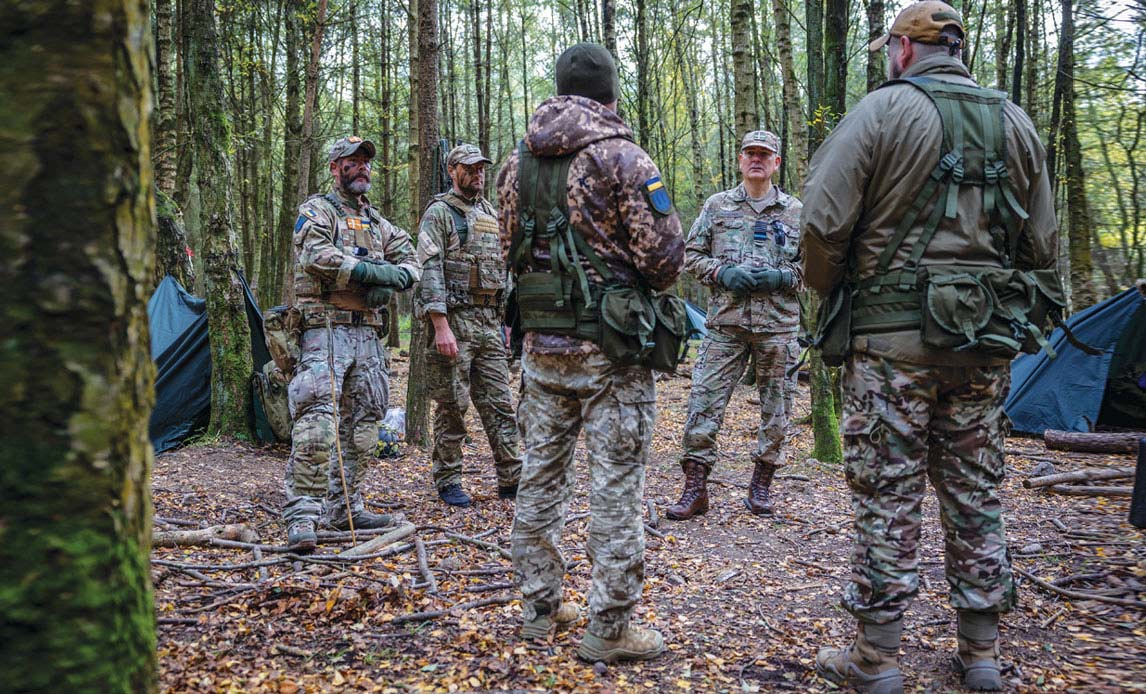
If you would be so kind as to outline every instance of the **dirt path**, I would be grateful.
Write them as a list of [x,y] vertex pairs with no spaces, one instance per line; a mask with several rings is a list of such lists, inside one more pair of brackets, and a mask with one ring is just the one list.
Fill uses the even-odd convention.
[[[648,537],[646,591],[634,619],[662,630],[670,644],[668,655],[654,662],[594,669],[573,656],[585,622],[544,649],[527,648],[515,637],[521,614],[507,560],[496,552],[446,537],[451,531],[507,547],[513,504],[498,500],[489,451],[475,416],[469,418],[475,444],[467,449],[467,488],[477,503],[469,510],[454,510],[439,502],[430,481],[428,453],[411,447],[402,459],[382,461],[367,480],[370,501],[398,505],[422,536],[440,593],[428,595],[413,550],[320,574],[290,563],[225,571],[154,566],[162,689],[171,692],[483,691],[701,692],[828,691],[831,687],[811,672],[815,648],[848,640],[854,623],[837,605],[848,575],[850,504],[841,469],[807,460],[812,438],[806,427],[793,427],[789,467],[775,485],[778,516],[768,520],[749,515],[740,501],[750,474],[757,408],[751,389],[740,387],[734,397],[721,438],[721,459],[709,514],[694,523],[659,522],[664,539]],[[1013,439],[1008,442],[1010,473],[1003,492],[1014,564],[1050,581],[1076,575],[1071,589],[1117,592],[1123,599],[1146,599],[1146,537],[1126,523],[1127,502],[1069,498],[1023,489],[1020,480],[1043,458],[1055,458],[1059,472],[1093,464],[1131,464],[1124,458],[1047,453],[1039,441]],[[1004,618],[1006,677],[1015,691],[1146,691],[1146,611],[1091,601],[1067,602],[1023,580],[1019,609]],[[208,524],[246,522],[258,527],[264,544],[282,545],[286,534],[278,520],[285,450],[218,442],[187,447],[159,457],[153,477],[157,518]],[[920,593],[907,617],[902,662],[910,692],[960,692],[959,680],[946,665],[954,646],[954,613],[947,604],[937,506],[932,498],[925,503]],[[677,458],[689,380],[678,376],[658,383],[658,418],[646,494],[661,515],[679,491]],[[579,481],[563,543],[566,559],[575,563],[566,582],[566,598],[585,604],[590,570],[584,551],[587,507],[583,458],[579,457]],[[252,552],[240,549],[156,549],[154,558],[199,567],[253,561]],[[396,617],[487,598],[502,601],[422,622],[392,623]],[[395,393],[404,393],[404,361],[395,360]],[[796,414],[807,412],[806,388],[802,388]]]

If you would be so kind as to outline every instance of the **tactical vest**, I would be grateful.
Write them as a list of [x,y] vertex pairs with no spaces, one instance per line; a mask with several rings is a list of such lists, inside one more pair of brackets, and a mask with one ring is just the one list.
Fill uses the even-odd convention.
[[[852,283],[850,322],[852,335],[920,328],[924,344],[940,349],[971,350],[999,357],[1048,346],[1041,332],[1044,321],[1065,305],[1061,285],[1054,270],[1022,271],[1012,270],[1022,221],[1029,217],[1014,195],[1006,164],[1006,141],[1003,107],[1007,97],[1004,92],[921,77],[892,80],[883,85],[908,84],[926,94],[938,110],[942,124],[942,156],[917,194],[879,258],[876,274]],[[957,218],[959,191],[968,187],[981,190],[982,206],[998,261],[997,267],[919,265],[942,220]],[[914,231],[910,256],[901,268],[890,270],[892,259]]]
[[435,196],[434,200],[445,205],[450,212],[459,238],[459,249],[445,254],[443,265],[447,308],[456,308],[469,306],[482,307],[495,307],[500,303],[500,293],[504,290],[506,270],[501,251],[499,231],[496,218],[487,212],[480,203],[473,205],[468,211],[457,208],[449,199],[449,194]]
[[[296,261],[294,281],[296,306],[301,313],[304,329],[325,325],[327,316],[333,324],[353,324],[384,328],[388,326],[388,312],[384,309],[371,309],[365,305],[366,287],[352,280],[345,289],[335,290],[332,283],[308,273]],[[328,193],[309,197],[308,202],[320,198],[334,208],[338,221],[332,232],[333,241],[343,252],[359,258],[384,261],[384,246],[381,234],[381,218],[372,207],[366,207],[364,216],[350,216],[342,203],[333,195]]]

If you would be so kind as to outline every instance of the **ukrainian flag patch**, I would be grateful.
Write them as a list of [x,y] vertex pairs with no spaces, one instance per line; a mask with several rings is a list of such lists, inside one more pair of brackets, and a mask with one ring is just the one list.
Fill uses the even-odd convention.
[[670,213],[672,208],[672,203],[667,190],[659,176],[655,176],[647,180],[644,184],[645,190],[652,208],[658,213],[662,215],[666,215]]

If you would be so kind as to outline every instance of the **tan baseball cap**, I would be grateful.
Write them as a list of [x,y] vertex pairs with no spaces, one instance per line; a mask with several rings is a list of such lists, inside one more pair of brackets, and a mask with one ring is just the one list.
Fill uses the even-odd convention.
[[464,143],[453,148],[449,153],[447,157],[447,167],[451,167],[457,164],[467,165],[467,166],[482,162],[493,164],[492,160],[484,156],[478,146]]
[[937,0],[927,0],[913,3],[900,12],[894,21],[888,33],[870,43],[868,47],[871,52],[877,51],[887,44],[892,36],[905,36],[914,41],[925,44],[942,45],[946,43],[939,33],[946,27],[954,25],[965,35],[965,29],[962,17],[956,9],[944,2]]
[[776,153],[780,152],[781,144],[780,139],[775,133],[764,130],[757,130],[746,133],[742,140],[741,151],[750,147],[758,147],[766,149]]
[[357,136],[347,136],[336,141],[330,150],[329,161],[332,162],[336,160],[353,154],[360,149],[372,159],[376,156],[376,146],[370,141]]

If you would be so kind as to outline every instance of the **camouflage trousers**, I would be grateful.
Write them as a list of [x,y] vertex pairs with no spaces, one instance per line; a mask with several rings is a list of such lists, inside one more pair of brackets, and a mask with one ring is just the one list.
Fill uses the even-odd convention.
[[683,440],[682,464],[695,461],[711,471],[717,459],[716,437],[722,426],[726,410],[734,389],[743,375],[751,354],[755,355],[756,383],[759,394],[761,422],[758,429],[758,443],[752,457],[754,462],[767,462],[779,467],[785,464],[786,453],[784,445],[789,419],[789,405],[794,388],[785,371],[796,362],[794,353],[798,346],[790,334],[769,334],[714,327],[702,343],[693,373]]
[[945,566],[951,604],[956,609],[1005,612],[1013,608],[1016,596],[1005,536],[1003,513],[997,490],[1004,476],[1003,446],[1007,426],[1002,404],[1009,388],[1009,367],[946,367],[909,364],[860,353],[849,358],[843,378],[843,425],[845,466],[855,518],[851,581],[842,605],[863,622],[886,623],[901,617],[918,591],[918,548],[921,524],[921,507],[928,478],[938,498],[945,543]]
[[598,353],[569,356],[526,354],[523,360],[524,395],[520,414],[526,421],[526,450],[512,533],[512,555],[515,568],[522,575],[523,611],[526,620],[554,612],[561,603],[565,561],[558,548],[575,479],[574,450],[580,430],[584,427],[590,487],[587,552],[592,564],[592,583],[589,595],[590,632],[607,639],[617,638],[624,629],[643,588],[645,539],[642,517],[643,490],[654,419],[655,389],[650,369],[614,366],[602,353]]
[[[452,360],[439,354],[431,345],[427,358],[428,396],[436,402],[433,420],[432,476],[437,490],[461,482],[463,463],[462,447],[466,434],[464,417],[471,399],[480,418],[493,454],[499,486],[508,487],[517,484],[521,468],[518,431],[508,377],[507,354],[499,321],[491,310],[488,316],[474,313],[487,309],[471,309],[451,314],[449,322],[457,340],[458,355]],[[431,325],[427,330],[432,339],[434,331]]]
[[[300,362],[288,388],[290,409],[293,420],[292,449],[286,472],[285,488],[287,500],[283,513],[287,523],[304,519],[318,520],[326,510],[346,506],[341,475],[345,473],[352,508],[356,512],[365,509],[360,487],[376,446],[380,422],[388,402],[389,389],[387,359],[374,328],[335,324],[329,334],[326,328],[308,329],[302,333]],[[335,449],[336,435],[340,443],[344,468],[340,471]],[[339,422],[335,423],[335,401]],[[333,400],[331,362],[333,366]]]

